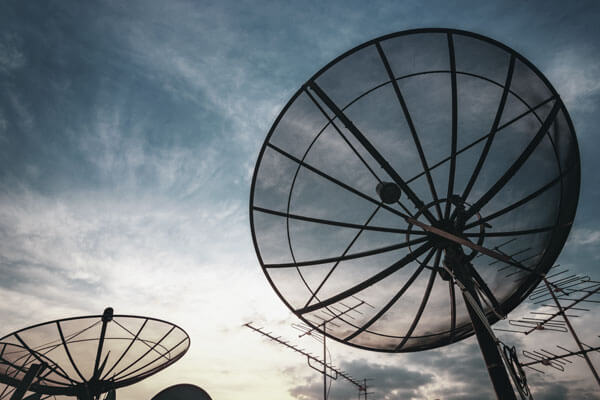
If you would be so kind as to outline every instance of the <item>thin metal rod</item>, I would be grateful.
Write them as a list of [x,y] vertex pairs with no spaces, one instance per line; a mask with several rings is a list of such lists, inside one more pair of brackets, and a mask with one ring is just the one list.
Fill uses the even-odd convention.
[[[496,132],[491,132],[482,136],[459,150],[455,153],[458,155],[468,150],[474,146],[478,144],[490,136],[490,135],[500,131],[517,121],[526,116],[532,113],[537,109],[541,107],[549,102],[555,98],[552,96],[534,107],[527,110],[501,126],[497,128]],[[431,166],[428,171],[424,171],[414,176],[406,181],[408,184],[419,178],[427,173],[427,172],[437,168],[451,159],[451,156],[448,156]]]
[[260,328],[254,327],[251,322],[243,325],[264,336],[271,340],[284,346],[302,355],[306,356],[308,360],[311,360],[318,364],[326,366],[329,370],[334,372],[337,375],[342,377],[351,383],[360,388],[361,384],[353,378],[347,373],[338,369],[332,365],[327,365],[324,361],[320,359],[300,348],[282,339],[264,331]]
[[31,385],[34,379],[48,366],[43,362],[39,364],[31,364],[27,372],[20,383],[16,388],[11,397],[10,400],[22,400],[25,394]]
[[426,231],[443,238],[447,239],[456,243],[470,248],[488,256],[502,261],[517,268],[542,276],[538,272],[522,265],[504,254],[486,248],[472,242],[464,238],[445,231],[441,229],[423,223],[413,218],[405,217],[406,220],[410,223],[420,227]]
[[483,293],[491,302],[495,312],[498,312],[500,305],[498,301],[492,291],[484,280],[479,273],[471,263],[470,266],[470,271],[474,280]]
[[[591,352],[598,351],[600,350],[600,346],[595,347],[591,347],[587,349],[581,351],[573,352],[569,351],[568,354],[557,355],[550,357],[537,361],[533,361],[519,364],[523,367],[547,362],[561,359],[577,355],[581,356],[586,353]],[[560,347],[567,351],[569,350]]]
[[514,54],[511,54],[509,66],[504,87],[498,108],[488,138],[480,155],[478,162],[462,195],[463,202],[465,201],[469,194],[483,166],[493,141],[504,110],[510,87],[514,70],[515,60]]
[[326,345],[326,323],[323,323],[323,376],[323,382],[324,400],[327,400],[327,372],[326,367],[327,369],[326,362],[327,364]]
[[448,281],[449,287],[449,291],[451,299],[450,307],[452,308],[450,310],[451,314],[451,327],[449,341],[451,344],[453,341],[456,328],[456,297],[454,284],[451,278]]
[[375,45],[392,84],[394,91],[399,102],[413,139],[423,168],[425,172],[429,187],[433,197],[439,218],[442,218],[441,209],[439,205],[437,193],[433,181],[423,149],[411,116],[405,101],[402,95],[397,81],[395,78],[388,60],[379,42],[376,42]]
[[99,339],[96,357],[94,365],[94,369],[93,373],[92,380],[96,380],[100,376],[101,372],[99,369],[100,361],[106,333],[108,322],[112,320],[112,309],[108,309],[103,312],[102,321],[101,331]]
[[[403,218],[409,223],[417,226],[426,231],[460,244],[487,255],[494,258],[499,259],[507,263],[516,267],[533,273],[537,272],[518,263],[504,255],[485,248],[469,241],[461,237],[452,234],[430,225],[421,222],[401,212],[383,204],[381,207]],[[361,197],[377,205],[381,204],[381,202],[345,184],[300,160],[274,145],[270,143],[267,145],[288,158],[302,165],[306,168],[325,178],[347,190],[352,192]]]
[[[450,199],[454,191],[454,186],[456,166],[457,136],[458,112],[457,87],[456,66],[454,44],[452,33],[448,33],[447,37],[449,53],[449,58],[451,73],[450,75],[451,79],[452,105],[452,129],[451,148],[450,163],[447,192],[447,199]],[[447,200],[444,213],[444,218],[448,218],[449,214],[450,214],[451,202]]]
[[60,325],[60,321],[56,321],[56,325],[62,342],[64,348],[70,362],[74,369],[82,380],[82,382],[86,382],[86,378],[82,375],[73,359],[69,349]]
[[271,264],[264,264],[264,267],[269,269],[278,268],[287,268],[296,267],[311,266],[335,262],[350,260],[384,253],[400,249],[424,242],[428,240],[428,237],[423,237],[410,241],[361,252],[347,254],[343,254],[342,256],[319,259],[287,263]]
[[393,264],[363,282],[325,300],[323,300],[310,306],[295,310],[295,314],[303,314],[314,311],[332,304],[351,296],[384,279],[416,259],[430,249],[434,245],[428,242],[419,247],[409,254]]
[[560,99],[557,99],[554,104],[552,109],[540,128],[534,137],[517,159],[482,197],[466,211],[465,220],[467,220],[481,210],[481,208],[487,204],[508,182],[525,163],[536,149],[539,144],[547,134],[548,130],[555,119],[562,106]]
[[537,190],[524,198],[498,211],[472,223],[465,225],[465,230],[470,228],[489,221],[494,219],[534,199],[558,183],[566,173],[566,170],[562,175],[554,179]]
[[582,353],[582,355],[585,359],[599,387],[600,385],[600,378],[596,370],[586,352],[583,346],[571,324],[569,319],[566,314],[561,304],[558,299],[555,295],[551,286],[548,280],[544,277],[543,279],[546,286],[558,308],[561,315],[566,323],[568,328],[576,343]]
[[468,237],[478,237],[482,236],[487,237],[493,237],[516,236],[521,235],[534,234],[553,230],[558,226],[554,225],[552,226],[548,226],[539,228],[524,230],[515,231],[497,232],[473,232],[471,233],[467,232],[463,233],[463,236]]
[[[595,290],[588,293],[584,296],[576,300],[572,299],[567,299],[573,302],[570,305],[557,307],[549,304],[542,304],[543,306],[550,307],[555,307],[560,310],[553,314],[549,317],[545,319],[543,323],[544,325],[551,321],[558,316],[561,315],[561,308],[565,312],[571,309],[578,310],[574,306],[580,303],[585,301],[589,297],[600,291],[600,285]],[[535,327],[530,330],[524,333],[527,335],[534,331],[535,331]],[[534,304],[544,303],[545,299],[541,301]],[[549,284],[552,286],[552,283]]]
[[[153,351],[159,354],[159,355],[145,364],[130,372],[126,374],[121,376],[120,379],[123,379],[129,376],[133,375],[147,367],[151,365],[161,358],[164,358],[171,361],[172,360],[169,355],[171,352],[175,351],[178,347],[187,342],[189,343],[189,337],[185,337],[178,342],[178,343],[171,347],[167,349],[165,346],[161,346],[166,349],[167,352],[163,354],[155,350]],[[156,346],[157,346],[169,335],[171,331],[164,336],[164,337],[160,339]],[[181,352],[177,357],[177,359],[182,357],[183,355]],[[120,372],[114,376],[120,375],[122,373]],[[132,366],[133,364],[129,365]]]
[[[424,204],[388,162],[375,148],[362,133],[343,112],[327,95],[319,86],[315,81],[310,81],[308,85],[317,95],[334,113],[342,122],[345,126],[355,137],[367,151],[379,164],[394,181],[407,195],[407,196],[413,203],[417,209],[423,208]],[[425,208],[422,214],[432,223],[437,219]]]
[[[336,179],[307,163],[288,153],[284,150],[270,143],[266,145],[287,158],[299,164],[305,168],[318,175],[352,193],[374,204],[379,205],[382,201],[374,199],[374,198]],[[383,204],[382,208],[404,218],[406,215],[393,208]]]
[[[41,362],[45,362],[38,354],[38,352],[34,350],[22,339],[18,333],[13,334],[25,349],[26,348],[37,360]],[[48,365],[48,367],[52,372],[69,381],[73,384],[78,383],[75,381],[67,374],[61,369],[57,366]],[[48,380],[50,379],[45,379]]]
[[[306,88],[304,91],[312,101],[322,114],[329,122],[334,128],[339,135],[344,141],[351,149],[356,156],[360,159],[363,164],[377,181],[382,182],[378,175],[374,172],[372,168],[360,154],[335,123],[334,121],[326,112],[310,92]],[[319,135],[322,133],[320,131]]]
[[142,324],[136,334],[132,334],[129,330],[126,330],[122,325],[115,321],[116,324],[127,331],[127,332],[133,336],[133,338],[127,347],[118,359],[108,371],[104,375],[101,379],[106,379],[106,378],[122,360],[129,351],[136,341],[139,340],[139,336],[149,320],[146,319]]
[[362,229],[368,231],[372,231],[404,234],[409,233],[412,235],[425,235],[425,232],[415,231],[405,229],[391,228],[379,226],[371,226],[373,225],[366,226],[358,224],[315,218],[302,215],[287,213],[255,206],[252,206],[254,210],[264,213],[291,219],[308,222],[319,224],[335,226],[356,229]]
[[[304,306],[308,306],[318,293],[329,278],[337,268],[342,260],[346,255],[351,248],[358,239],[364,230],[363,228],[356,233],[354,237],[346,247],[341,255],[326,275],[318,286],[314,291]],[[378,206],[371,214],[363,226],[367,226],[379,210],[381,206]],[[298,264],[295,265],[299,266]]]
[[430,251],[430,252],[408,280],[407,280],[403,286],[384,307],[383,307],[367,322],[350,335],[343,339],[344,343],[354,338],[367,329],[391,308],[412,284],[420,274],[423,270],[433,255],[436,249]]
[[441,252],[437,251],[434,263],[434,267],[431,271],[430,276],[425,292],[418,310],[413,321],[400,343],[396,346],[395,351],[399,351],[406,343],[410,338],[422,316],[429,299],[436,278],[440,260],[441,256]]
[[[137,369],[127,374],[123,375],[122,374],[136,364],[145,357],[151,352],[154,351],[160,355],[156,359],[151,361],[150,363],[154,362],[155,360],[160,358],[165,357],[165,354],[161,353],[156,350],[155,351],[156,347],[160,345],[164,339],[168,337],[175,328],[173,325],[168,331],[143,354],[132,363],[131,363],[125,368],[120,371],[112,377],[116,377],[120,376],[123,378],[128,376],[138,371],[140,368]],[[186,341],[189,338],[185,338],[180,342],[172,349],[167,350],[167,354],[182,343]],[[147,364],[141,368],[145,367]],[[142,342],[146,342],[142,340]]]

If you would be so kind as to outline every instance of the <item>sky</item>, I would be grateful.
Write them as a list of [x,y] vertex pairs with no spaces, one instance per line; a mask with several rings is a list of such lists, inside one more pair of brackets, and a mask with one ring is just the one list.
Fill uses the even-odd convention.
[[[248,213],[250,184],[258,153],[269,129],[287,101],[308,78],[341,53],[381,35],[413,28],[442,27],[470,30],[493,38],[523,54],[549,78],[569,110],[579,141],[582,171],[579,205],[573,229],[557,263],[598,280],[600,184],[597,129],[600,117],[600,4],[595,1],[564,2],[556,1],[444,1],[362,2],[174,1],[0,2],[0,305],[1,335],[40,322],[76,315],[99,314],[110,305],[117,314],[138,314],[164,319],[183,327],[191,337],[191,348],[179,362],[150,378],[117,392],[119,398],[146,399],[175,383],[192,383],[202,387],[215,399],[316,399],[322,396],[322,377],[307,366],[305,359],[241,326],[249,321],[318,353],[320,344],[300,338],[290,324],[298,322],[273,291],[262,272],[252,244]],[[375,353],[332,343],[329,348],[336,364],[358,378],[372,378],[373,399],[492,399],[491,387],[474,338],[444,348],[418,353],[394,354]],[[536,399],[598,399],[598,389],[584,363],[576,362],[563,373],[528,373]],[[536,337],[500,336],[521,349],[559,344],[574,347],[568,335],[545,332]],[[599,322],[590,313],[578,320],[582,336],[597,343]],[[355,387],[339,380],[331,385],[330,400],[356,398]],[[525,304],[510,315],[523,316],[534,306]]]

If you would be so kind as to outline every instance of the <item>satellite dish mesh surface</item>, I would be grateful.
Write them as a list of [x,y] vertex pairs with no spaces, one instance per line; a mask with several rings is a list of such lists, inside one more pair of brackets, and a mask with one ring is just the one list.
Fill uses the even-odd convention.
[[[49,365],[44,372],[42,378],[33,382],[30,389],[37,393],[74,396],[83,399],[97,398],[100,394],[135,383],[169,366],[181,358],[189,348],[190,340],[185,331],[171,323],[153,318],[124,315],[112,315],[112,309],[107,309],[103,315],[68,318],[44,323],[19,330],[0,339],[7,346],[15,345],[30,353],[31,358],[40,361],[46,360]],[[20,357],[28,357],[23,353]]]
[[[21,346],[7,343],[0,343],[0,400],[10,399],[32,365],[38,364],[43,361],[54,369],[61,369],[49,359],[42,355]],[[41,383],[45,382],[47,376],[51,373],[51,369],[46,369],[36,377],[37,382]],[[64,397],[57,397],[50,395],[42,395],[41,400],[57,400]],[[25,396],[33,395],[33,392],[27,392]]]
[[208,393],[201,388],[195,385],[189,384],[178,384],[166,388],[154,396],[151,400],[212,400]]
[[300,88],[277,117],[261,149],[253,177],[250,207],[251,228],[257,255],[268,280],[286,305],[309,325],[322,330],[323,320],[335,319],[325,327],[328,335],[342,342],[371,350],[402,352],[423,350],[455,342],[473,334],[473,327],[462,296],[444,265],[448,248],[459,248],[470,269],[469,274],[491,324],[517,306],[539,282],[541,275],[553,265],[567,237],[576,211],[580,178],[579,153],[572,123],[559,95],[544,76],[528,60],[503,44],[472,33],[441,28],[394,33],[365,43],[334,59]]

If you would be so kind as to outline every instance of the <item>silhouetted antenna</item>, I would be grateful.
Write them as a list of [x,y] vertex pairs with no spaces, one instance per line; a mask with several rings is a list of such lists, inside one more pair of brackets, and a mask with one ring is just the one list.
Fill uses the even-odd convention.
[[[567,269],[547,275],[543,284],[539,286],[530,294],[529,299],[534,304],[547,308],[543,311],[531,311],[530,316],[517,319],[509,319],[509,325],[520,329],[512,329],[496,328],[496,330],[517,333],[528,335],[537,330],[565,332],[570,331],[566,318],[577,318],[591,309],[581,307],[580,304],[591,303],[600,303],[600,282],[592,280],[587,275],[571,274]],[[546,309],[557,309],[551,313]],[[557,269],[557,266],[552,269]]]
[[[357,387],[359,391],[363,390],[363,384],[362,384],[348,373],[339,369],[331,363],[328,363],[322,359],[291,343],[286,340],[281,338],[281,336],[274,336],[270,333],[263,330],[263,328],[259,328],[252,325],[252,321],[243,325],[275,342],[280,344],[306,357],[309,366],[319,372],[326,374],[331,380],[337,380],[340,376]],[[327,398],[327,394],[325,394],[325,399]]]
[[541,370],[533,367],[535,365],[540,365],[550,367],[560,371],[564,371],[564,367],[573,362],[568,359],[577,356],[585,359],[584,354],[592,352],[600,352],[600,346],[592,347],[582,343],[584,350],[574,351],[558,345],[556,347],[561,350],[561,354],[556,354],[559,352],[552,352],[542,349],[531,351],[524,350],[522,355],[530,361],[520,363],[522,364],[520,366],[529,368],[541,373],[545,373]]
[[373,394],[375,392],[370,392],[368,391],[369,385],[369,381],[373,381],[373,378],[364,378],[363,381],[362,387],[359,387],[358,398],[360,400],[361,398],[365,400],[367,400],[369,395]]
[[[341,326],[333,322],[337,319],[345,318],[354,319],[358,316],[363,314],[358,308],[365,305],[371,308],[375,308],[372,305],[361,299],[355,296],[351,297],[357,302],[351,306],[350,306],[341,301],[338,306],[329,306],[322,310],[318,311],[311,316],[317,319],[319,321],[310,321],[312,326],[309,326],[304,324],[298,325],[293,323],[292,326],[304,331],[299,337],[306,335],[312,335],[316,332],[319,333],[318,329],[323,329],[323,326],[328,325],[337,327]],[[324,337],[321,333],[319,337]]]
[[[300,338],[306,335],[310,336],[323,345],[323,361],[327,364],[327,356],[329,353],[329,359],[332,359],[327,346],[325,333],[327,330],[327,326],[337,328],[341,326],[333,321],[343,318],[356,319],[354,317],[363,313],[358,308],[364,305],[372,308],[374,307],[361,299],[355,296],[350,297],[357,302],[350,306],[341,301],[338,306],[330,306],[313,314],[312,317],[317,319],[318,322],[311,321],[312,327],[305,324],[291,324],[294,329],[301,331]],[[323,376],[324,398],[328,398],[327,379],[327,372],[324,368],[322,371]],[[365,397],[368,392],[364,390]],[[359,398],[361,392],[359,387]]]
[[[509,326],[523,329],[508,329],[498,328],[497,330],[523,334],[528,335],[537,331],[546,331],[569,332],[579,349],[572,351],[560,346],[561,354],[544,349],[529,351],[523,351],[523,355],[530,360],[520,365],[542,372],[531,365],[539,364],[550,367],[560,371],[564,371],[564,367],[572,362],[569,358],[576,356],[583,358],[587,364],[598,385],[600,386],[600,378],[588,354],[590,352],[597,351],[599,347],[592,347],[582,342],[570,321],[571,318],[577,318],[591,309],[581,306],[585,304],[600,304],[600,282],[592,280],[589,276],[571,273],[568,269],[559,270],[559,266],[555,266],[549,272],[540,285],[530,294],[529,299],[535,304],[545,308],[545,311],[533,311],[529,314],[534,317],[523,317],[519,319],[509,319]],[[556,310],[548,312],[547,309]]]

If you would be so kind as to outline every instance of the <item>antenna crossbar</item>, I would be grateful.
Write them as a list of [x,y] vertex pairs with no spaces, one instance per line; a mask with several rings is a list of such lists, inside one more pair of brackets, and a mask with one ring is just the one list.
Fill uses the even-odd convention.
[[[311,354],[295,345],[288,342],[265,331],[260,328],[253,326],[251,321],[243,325],[262,335],[273,341],[278,343],[290,349],[307,357],[308,362],[310,367],[322,373],[324,369],[330,371],[327,375],[332,379],[336,380],[338,375],[354,385],[360,390],[364,390],[362,384],[347,373],[347,372],[340,370],[331,364],[327,364],[321,359]],[[321,370],[314,366],[311,362],[320,365]]]
[[523,355],[527,358],[531,359],[532,361],[520,363],[522,367],[529,367],[533,365],[540,364],[548,366],[553,366],[552,363],[553,361],[560,360],[574,356],[581,356],[590,352],[600,351],[600,346],[593,347],[589,347],[586,349],[578,351],[571,351],[560,346],[556,347],[568,352],[564,354],[556,355],[552,353],[543,349],[536,351],[531,352],[524,350]]

